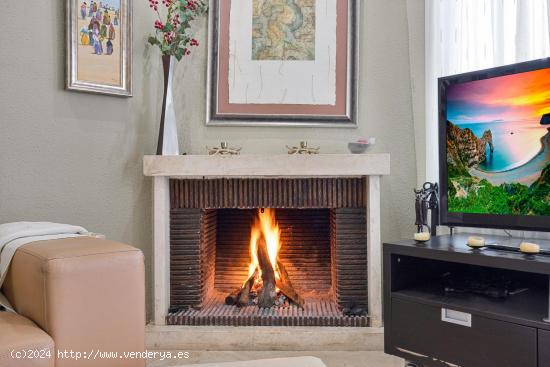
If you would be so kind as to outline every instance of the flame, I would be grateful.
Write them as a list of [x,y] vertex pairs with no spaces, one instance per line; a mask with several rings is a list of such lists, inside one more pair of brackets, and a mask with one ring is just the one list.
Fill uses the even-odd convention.
[[258,210],[258,215],[251,229],[249,251],[250,249],[250,261],[247,280],[258,270],[255,281],[256,284],[261,278],[261,269],[260,269],[257,255],[258,241],[262,235],[265,239],[269,258],[277,280],[280,279],[279,268],[278,270],[277,262],[278,254],[281,247],[280,235],[281,233],[277,221],[276,222],[275,210],[267,208],[262,210]]

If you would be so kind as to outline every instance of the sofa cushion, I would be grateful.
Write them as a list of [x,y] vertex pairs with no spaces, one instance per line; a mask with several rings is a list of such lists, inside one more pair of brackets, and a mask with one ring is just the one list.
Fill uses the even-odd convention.
[[9,312],[0,312],[0,366],[29,367],[54,366],[54,343],[52,338],[28,319],[15,313]]

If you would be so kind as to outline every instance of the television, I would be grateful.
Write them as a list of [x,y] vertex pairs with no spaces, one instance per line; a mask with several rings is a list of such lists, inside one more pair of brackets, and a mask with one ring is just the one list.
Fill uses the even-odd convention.
[[439,94],[440,221],[442,225],[542,231],[550,231],[550,58],[549,58],[440,78],[438,82]]

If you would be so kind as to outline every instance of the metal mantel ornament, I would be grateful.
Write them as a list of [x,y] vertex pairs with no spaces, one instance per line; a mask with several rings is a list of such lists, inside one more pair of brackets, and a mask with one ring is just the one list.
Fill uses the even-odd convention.
[[291,147],[287,145],[286,147],[289,155],[306,154],[319,154],[320,150],[320,147],[312,148],[314,147],[308,147],[308,143],[305,141],[301,141],[299,147]]
[[240,155],[242,148],[229,147],[228,143],[226,142],[221,142],[219,147],[214,147],[210,148],[207,146],[206,148],[209,155]]

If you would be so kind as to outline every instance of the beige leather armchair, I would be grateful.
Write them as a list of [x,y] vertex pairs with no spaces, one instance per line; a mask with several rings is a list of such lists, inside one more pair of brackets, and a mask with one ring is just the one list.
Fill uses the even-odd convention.
[[142,252],[125,244],[89,237],[34,242],[18,249],[13,259],[2,291],[19,314],[0,312],[0,367],[47,366],[118,366],[144,366],[146,362],[135,353],[144,352],[145,314],[144,276],[144,262]]

